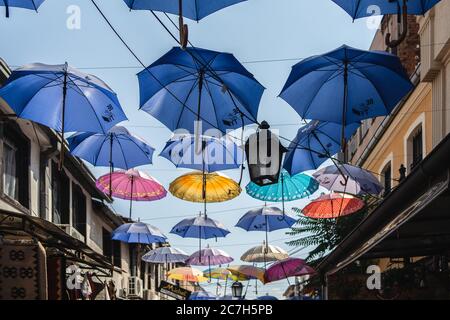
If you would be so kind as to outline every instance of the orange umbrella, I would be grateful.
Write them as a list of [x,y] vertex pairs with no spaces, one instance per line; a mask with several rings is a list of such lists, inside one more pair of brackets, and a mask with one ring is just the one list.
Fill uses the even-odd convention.
[[365,205],[364,201],[358,198],[351,195],[338,193],[330,193],[332,194],[322,195],[318,198],[303,208],[302,213],[306,216],[311,218],[320,219],[328,219],[337,218],[355,213],[362,209]]

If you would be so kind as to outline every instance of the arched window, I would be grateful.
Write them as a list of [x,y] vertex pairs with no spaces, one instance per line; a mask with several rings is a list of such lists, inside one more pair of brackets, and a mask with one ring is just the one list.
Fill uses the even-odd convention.
[[392,166],[390,160],[383,168],[381,172],[381,181],[384,187],[384,195],[388,195],[391,192],[392,188]]
[[414,128],[408,137],[406,142],[407,144],[407,168],[410,172],[422,161],[423,157],[424,150],[423,133],[422,124],[420,124]]

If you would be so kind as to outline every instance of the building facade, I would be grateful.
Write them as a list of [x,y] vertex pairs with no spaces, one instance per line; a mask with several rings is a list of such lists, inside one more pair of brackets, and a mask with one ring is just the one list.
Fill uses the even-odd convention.
[[[152,265],[141,262],[141,256],[147,251],[156,247],[131,245],[111,240],[112,230],[129,221],[111,211],[109,204],[113,200],[95,188],[95,177],[80,160],[75,158],[65,149],[65,159],[63,168],[59,170],[59,155],[61,147],[61,139],[55,132],[41,125],[17,118],[10,107],[0,99],[0,286],[0,299],[161,299],[157,289],[164,273],[171,265]],[[0,87],[11,73],[6,63],[0,59]]]

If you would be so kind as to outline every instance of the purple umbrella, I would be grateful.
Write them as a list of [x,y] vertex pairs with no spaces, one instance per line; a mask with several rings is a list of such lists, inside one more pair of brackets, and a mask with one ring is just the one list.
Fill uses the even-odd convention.
[[306,263],[303,259],[295,258],[287,258],[287,259],[279,261],[275,263],[266,270],[265,275],[265,279],[266,283],[272,282],[284,279],[287,279],[290,285],[288,277],[299,276],[303,276],[309,274],[315,273],[315,270],[306,264]]
[[211,248],[207,247],[207,248],[198,251],[194,253],[186,260],[186,264],[190,265],[199,266],[208,266],[210,278],[211,278],[211,265],[219,265],[231,263],[234,259],[230,255],[224,251],[219,249]]

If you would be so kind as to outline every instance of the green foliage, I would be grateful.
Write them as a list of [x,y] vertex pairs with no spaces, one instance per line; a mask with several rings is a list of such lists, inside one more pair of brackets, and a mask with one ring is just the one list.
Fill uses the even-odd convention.
[[312,247],[306,259],[310,263],[323,257],[332,250],[359,224],[366,215],[366,211],[364,210],[354,214],[336,219],[315,219],[304,216],[299,208],[293,208],[293,210],[298,216],[298,222],[286,233],[291,236],[298,236],[298,238],[285,243],[290,246],[309,248]]

